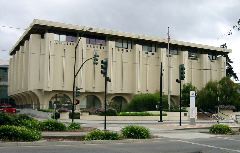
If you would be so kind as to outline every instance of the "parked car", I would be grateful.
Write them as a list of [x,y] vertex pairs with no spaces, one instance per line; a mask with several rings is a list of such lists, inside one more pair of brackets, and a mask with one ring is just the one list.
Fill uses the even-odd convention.
[[16,108],[15,108],[8,104],[0,104],[0,112],[9,113],[16,113]]

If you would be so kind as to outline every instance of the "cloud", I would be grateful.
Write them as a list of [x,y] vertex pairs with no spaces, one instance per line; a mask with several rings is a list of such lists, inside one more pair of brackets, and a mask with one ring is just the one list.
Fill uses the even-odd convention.
[[[166,38],[167,28],[169,26],[172,39],[201,43],[209,45],[220,46],[222,42],[217,41],[220,36],[221,40],[225,41],[224,29],[229,29],[232,25],[236,23],[239,18],[240,10],[239,8],[240,4],[240,0],[200,0],[196,1],[190,0],[123,0],[62,0],[43,0],[35,1],[25,0],[10,2],[7,0],[0,0],[0,5],[3,6],[0,10],[0,25],[7,25],[25,28],[36,18],[50,20],[67,23],[83,25],[116,30],[121,31],[152,35]],[[23,31],[19,30],[11,30],[4,28],[0,28],[0,49],[10,49],[15,43]],[[229,43],[229,49],[234,45],[233,56],[240,57],[237,50],[238,44],[235,40],[240,37],[240,32],[236,32],[238,36],[231,37]],[[0,52],[0,59],[5,59],[10,57],[4,52]],[[240,71],[235,67],[235,71]]]

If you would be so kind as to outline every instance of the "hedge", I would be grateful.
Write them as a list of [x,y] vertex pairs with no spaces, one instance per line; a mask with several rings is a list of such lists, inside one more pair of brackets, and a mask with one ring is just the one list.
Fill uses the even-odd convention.
[[209,130],[210,133],[215,134],[229,134],[233,132],[233,131],[228,125],[220,124],[214,124],[216,125],[212,125]]
[[41,124],[41,129],[44,131],[65,131],[67,130],[67,126],[66,128],[65,124],[59,122],[55,120],[45,120],[47,121],[43,121]]
[[89,133],[85,136],[85,140],[119,140],[120,138],[119,134],[115,132],[110,131],[106,131],[96,130],[94,131],[93,131]]
[[8,125],[2,125],[4,126],[0,126],[0,140],[9,141],[36,141],[41,139],[41,132],[37,131],[38,130],[29,129],[25,127],[16,126]]
[[127,138],[136,139],[146,139],[151,137],[150,131],[149,129],[142,126],[132,125],[130,125],[125,127],[121,130],[123,137]]

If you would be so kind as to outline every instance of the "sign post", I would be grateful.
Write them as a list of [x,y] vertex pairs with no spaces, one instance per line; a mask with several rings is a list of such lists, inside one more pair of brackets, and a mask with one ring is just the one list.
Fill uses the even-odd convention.
[[190,125],[196,125],[195,119],[196,120],[197,111],[195,105],[195,101],[196,95],[195,91],[190,91],[190,111],[189,109],[190,117]]

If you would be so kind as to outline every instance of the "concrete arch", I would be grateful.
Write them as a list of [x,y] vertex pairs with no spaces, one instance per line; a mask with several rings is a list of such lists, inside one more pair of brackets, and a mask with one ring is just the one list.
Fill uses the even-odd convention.
[[40,103],[39,98],[35,92],[31,91],[29,93],[32,100],[32,108],[35,109],[39,109],[40,107]]
[[69,109],[71,109],[72,105],[72,101],[70,96],[68,94],[61,92],[55,92],[55,94],[51,94],[52,96],[48,101],[49,108],[53,109],[53,104],[55,103],[57,107],[58,108],[63,107],[67,108],[66,107]]
[[95,110],[103,107],[104,106],[101,100],[102,97],[98,95],[94,94],[89,94],[91,93],[82,95],[80,102],[80,108],[83,109],[84,109],[91,112],[95,111]]
[[115,95],[117,96],[114,96],[111,98],[109,106],[117,110],[117,112],[120,112],[126,109],[128,103],[127,99],[123,96],[121,96]]
[[24,104],[19,94],[15,94],[14,97],[16,98],[16,102],[19,106],[21,108],[25,107],[24,106]]
[[17,97],[14,95],[9,96],[13,99],[14,99],[16,106],[17,107],[18,107],[19,109],[20,105],[17,101]]
[[24,108],[32,108],[32,104],[31,103],[28,99],[29,99],[29,96],[27,94],[23,93],[22,93],[17,94],[21,97]]

